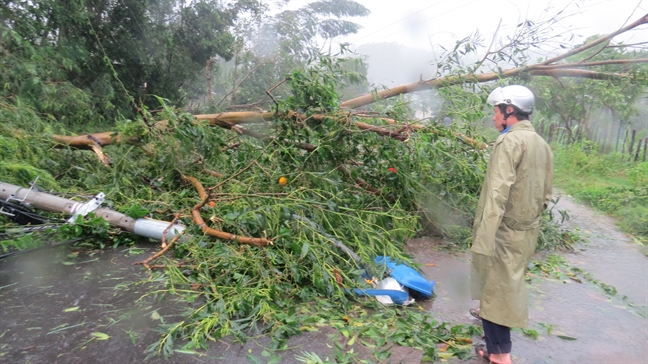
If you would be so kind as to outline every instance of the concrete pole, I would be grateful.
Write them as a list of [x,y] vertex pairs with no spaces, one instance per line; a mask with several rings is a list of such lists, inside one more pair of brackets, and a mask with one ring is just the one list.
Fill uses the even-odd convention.
[[[53,212],[61,212],[70,215],[72,215],[84,205],[84,202],[79,202],[26,188],[0,182],[0,198],[6,201],[13,200],[17,200],[29,205],[37,209]],[[170,224],[170,222],[145,218],[134,219],[126,215],[107,208],[99,208],[93,212],[96,216],[104,218],[111,225],[141,236],[158,240],[161,240],[164,231]],[[175,225],[167,231],[166,237],[167,241],[171,239],[176,235],[181,233],[187,227],[180,225]]]

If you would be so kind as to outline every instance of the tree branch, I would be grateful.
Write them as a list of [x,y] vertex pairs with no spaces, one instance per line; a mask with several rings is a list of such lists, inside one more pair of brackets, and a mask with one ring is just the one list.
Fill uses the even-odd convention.
[[254,67],[249,71],[246,74],[241,80],[240,82],[236,83],[236,84],[231,91],[224,95],[222,99],[216,104],[216,107],[220,106],[225,99],[232,94],[237,91],[240,85],[257,69],[266,63],[265,61],[260,63]]
[[631,64],[648,63],[648,58],[640,58],[638,59],[627,59],[609,60],[592,62],[576,63],[570,63],[551,65],[543,66],[545,65],[538,65],[530,66],[534,69],[550,69],[569,68],[592,67],[606,65]]
[[644,24],[648,23],[648,13],[634,22],[604,37],[598,39],[592,42],[553,58],[544,61],[540,65],[548,65],[582,52],[595,46],[611,39],[620,34]]
[[[606,76],[602,73],[593,72],[589,73],[578,70],[573,70],[562,72],[551,72],[551,68],[561,68],[582,67],[588,63],[580,64],[576,63],[561,65],[553,65],[551,64],[584,51],[590,48],[607,41],[615,36],[644,24],[648,23],[648,14],[633,23],[595,41],[558,56],[535,65],[509,69],[499,72],[492,72],[480,74],[470,74],[454,76],[447,76],[433,79],[426,81],[421,81],[395,87],[390,89],[379,91],[373,94],[367,94],[342,102],[340,107],[344,109],[352,109],[370,104],[377,100],[381,100],[409,93],[440,87],[450,86],[467,82],[475,82],[479,83],[492,81],[504,78],[514,77],[526,72],[530,75],[558,77],[575,77],[599,79],[607,79],[621,77],[625,77],[625,75],[618,75]],[[634,63],[634,60],[625,60],[619,63]],[[594,64],[598,62],[590,62],[590,64]],[[636,63],[642,63],[644,62],[637,61]]]
[[192,215],[196,224],[201,227],[202,231],[206,234],[225,240],[235,241],[244,244],[248,244],[263,247],[269,244],[272,244],[272,240],[264,238],[254,238],[236,235],[208,227],[205,223],[200,213],[200,209],[207,203],[209,197],[199,180],[193,177],[183,175],[182,178],[193,185],[196,189],[201,199],[201,202],[195,205],[192,209]]

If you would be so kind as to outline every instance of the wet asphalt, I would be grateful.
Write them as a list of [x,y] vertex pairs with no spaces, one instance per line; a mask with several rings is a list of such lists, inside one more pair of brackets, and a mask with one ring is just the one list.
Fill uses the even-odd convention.
[[[200,355],[175,354],[169,360],[159,356],[146,359],[145,348],[159,337],[155,329],[164,320],[171,321],[182,312],[184,303],[148,294],[153,283],[137,284],[151,276],[142,267],[133,263],[143,260],[159,248],[152,244],[135,247],[92,251],[66,247],[35,252],[0,261],[0,363],[250,363],[249,355],[267,362],[261,353],[271,340],[265,337],[255,338],[242,345],[229,340],[218,341]],[[587,280],[535,278],[529,283],[530,311],[530,328],[539,332],[536,340],[517,330],[513,332],[513,363],[648,363],[648,320],[645,315],[648,304],[648,259],[643,248],[617,229],[613,219],[581,206],[565,195],[557,208],[569,210],[572,219],[569,226],[581,229],[588,239],[575,253],[562,252],[570,267],[578,267],[589,273],[594,280],[616,288],[617,294],[610,297],[599,285]],[[418,303],[442,322],[479,324],[467,311],[479,304],[469,296],[469,253],[449,253],[443,241],[418,237],[408,242],[408,249],[429,279],[437,281],[436,298]],[[305,333],[291,338],[288,343],[289,350],[280,352],[281,363],[301,363],[296,357],[306,352],[315,352],[322,358],[333,359],[332,336],[334,329],[325,328],[318,332]],[[388,363],[419,363],[423,353],[412,348],[394,346]],[[354,348],[358,358],[376,362],[370,350],[357,343]],[[485,363],[479,357],[462,361],[450,359],[449,363]]]

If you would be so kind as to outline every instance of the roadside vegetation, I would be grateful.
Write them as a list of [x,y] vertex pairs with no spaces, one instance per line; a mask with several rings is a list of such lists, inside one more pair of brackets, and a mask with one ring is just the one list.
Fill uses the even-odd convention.
[[587,203],[598,210],[618,218],[618,224],[623,231],[632,235],[637,243],[648,244],[648,162],[640,162],[628,161],[628,157],[618,153],[602,154],[598,151],[597,145],[591,142],[582,142],[567,146],[556,146],[554,150],[556,185],[578,199]]

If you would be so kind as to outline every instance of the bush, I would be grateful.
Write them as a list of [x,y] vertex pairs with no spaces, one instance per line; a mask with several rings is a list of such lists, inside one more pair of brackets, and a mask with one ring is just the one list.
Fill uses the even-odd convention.
[[644,206],[636,206],[632,207],[624,208],[619,211],[619,215],[625,217],[619,224],[622,229],[627,232],[641,236],[648,236],[648,208]]
[[559,147],[554,150],[555,162],[556,176],[560,177],[562,174],[567,175],[590,175],[594,174],[600,176],[606,176],[614,171],[614,166],[618,164],[619,156],[614,154],[608,155],[602,155],[598,153],[597,148],[593,147],[594,142],[584,141],[567,147]]
[[596,209],[619,218],[619,226],[624,231],[635,235],[640,240],[646,239],[648,235],[648,184],[648,163],[644,162],[639,164],[622,162],[620,154],[603,155],[599,154],[589,141],[566,147],[560,146],[554,148],[555,164],[555,175],[556,185],[562,188],[580,200],[586,202]]
[[648,186],[648,162],[643,162],[634,167],[629,170],[627,174],[628,178],[635,186],[639,187],[644,186]]

